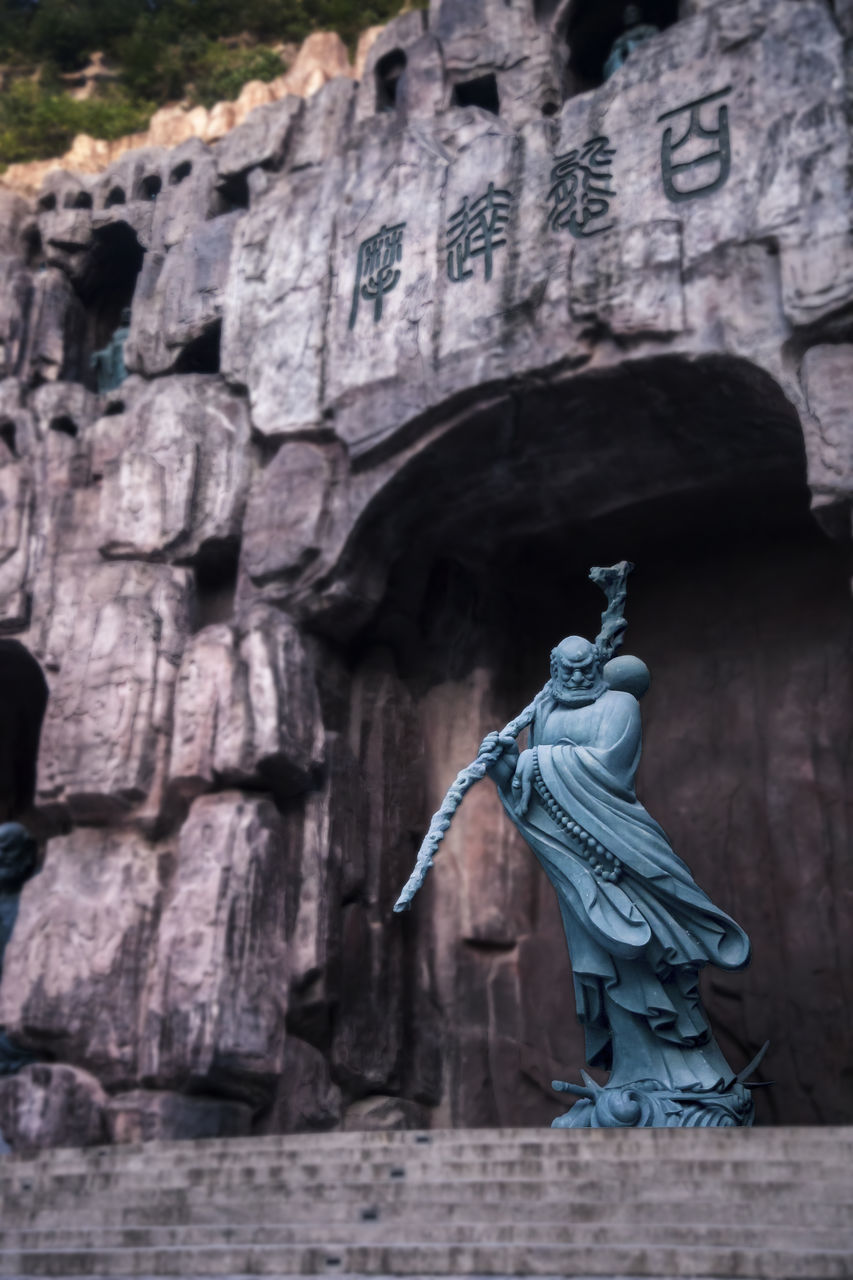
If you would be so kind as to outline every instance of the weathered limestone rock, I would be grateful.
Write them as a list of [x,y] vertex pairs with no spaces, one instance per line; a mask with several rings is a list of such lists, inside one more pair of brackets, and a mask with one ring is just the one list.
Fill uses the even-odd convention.
[[73,437],[77,435],[85,436],[89,427],[98,414],[100,403],[98,396],[77,381],[58,381],[39,386],[28,396],[28,404],[32,412],[39,436],[43,442],[49,439],[49,432],[54,431]]
[[308,566],[321,550],[333,494],[337,450],[331,447],[299,442],[283,444],[268,465],[254,473],[248,499],[244,526],[243,561],[252,580],[259,585],[273,578],[293,576]]
[[448,106],[449,88],[445,71],[441,44],[433,34],[425,33],[407,49],[406,75],[398,89],[401,110],[409,120],[434,117]]
[[249,1134],[251,1123],[251,1110],[246,1104],[201,1096],[191,1096],[170,1092],[134,1090],[110,1097],[106,1107],[106,1122],[110,1141],[117,1143],[132,1143],[162,1140],[196,1140],[205,1138],[240,1137]]
[[359,83],[364,77],[364,69],[370,50],[378,37],[385,28],[381,25],[374,25],[361,32],[358,39],[352,71],[354,80]]
[[[83,345],[84,329],[84,312],[76,294],[64,273],[56,267],[46,267],[31,276],[31,291],[29,304],[26,308],[26,330],[15,369],[9,366],[8,373],[14,373],[32,385],[61,379],[82,380],[85,368]],[[19,276],[13,283],[13,290],[27,289],[25,282]]]
[[[98,398],[78,383],[58,381],[41,385],[29,396],[32,442],[30,457],[35,495],[30,546],[30,572],[32,587],[34,623],[42,639],[57,582],[65,576],[59,564],[67,567],[76,555],[91,556],[97,545],[97,492],[91,486],[91,425],[99,410]],[[91,578],[97,577],[98,565]]]
[[255,610],[239,633],[227,625],[211,626],[200,631],[187,646],[178,675],[170,773],[174,792],[189,797],[218,784],[264,786],[282,799],[308,788],[323,759],[323,729],[312,667],[298,632],[290,621],[275,610]]
[[[387,97],[377,79],[377,64],[392,54],[402,54],[407,63],[411,48],[421,40],[426,26],[426,15],[420,10],[414,10],[403,14],[389,22],[373,42],[365,58],[355,105],[355,119],[358,123],[375,115],[380,111],[392,111],[401,103],[387,101]],[[402,85],[399,81],[395,88],[395,98],[400,91]]]
[[37,226],[47,262],[62,268],[73,277],[78,273],[82,253],[89,245],[92,228],[92,196],[89,188],[91,184],[79,176],[61,170],[47,175],[37,205]]
[[[341,911],[341,987],[331,1052],[333,1077],[352,1096],[398,1092],[402,1084],[406,983],[402,931],[383,928],[394,891],[392,886],[411,858],[410,830],[417,827],[422,801],[413,780],[418,774],[411,767],[421,745],[412,704],[402,683],[395,678],[389,656],[380,652],[362,670],[354,701],[356,712],[350,741],[364,780],[365,809],[363,828],[372,834],[364,849],[364,876],[360,890]],[[392,771],[389,762],[395,758],[406,766]]]
[[21,630],[27,624],[29,611],[29,594],[27,589],[30,549],[32,482],[29,468],[13,459],[5,443],[0,449],[0,632]]
[[14,255],[20,251],[22,232],[31,218],[30,204],[19,194],[0,185],[0,255]]
[[41,737],[38,794],[42,804],[65,806],[77,820],[89,821],[115,817],[147,801],[156,811],[169,744],[168,734],[175,677],[187,624],[188,574],[162,565],[98,565],[82,573],[72,556],[60,561],[51,599],[44,596],[37,602],[46,617],[37,654],[49,672],[51,695]]
[[288,975],[290,987],[288,1024],[295,1034],[327,1051],[333,1016],[340,995],[339,968],[342,960],[339,909],[342,877],[341,842],[335,839],[334,824],[335,812],[339,799],[328,784],[324,791],[307,795],[300,809],[289,813],[286,818],[291,846],[299,851],[298,871],[299,893],[288,936]]
[[168,252],[153,250],[146,254],[135,293],[130,334],[125,347],[125,361],[129,369],[149,377],[173,371],[182,360],[193,359],[187,349],[206,337],[215,340],[222,319],[224,294],[233,239],[242,213],[232,213],[202,224]]
[[101,418],[94,428],[93,471],[104,477],[100,505],[100,549],[106,557],[160,558],[165,556],[185,562],[196,556],[205,543],[238,538],[249,475],[249,423],[245,399],[230,393],[214,375],[187,374],[147,382],[130,378],[122,387],[123,413]]
[[356,88],[351,80],[340,77],[331,80],[307,100],[288,153],[288,168],[297,169],[323,164],[346,142],[350,125]]
[[207,143],[213,143],[225,136],[235,127],[238,122],[236,104],[232,102],[219,102],[213,106],[208,114],[208,118],[201,135]]
[[[415,417],[428,405],[435,357],[436,303],[440,285],[434,200],[446,182],[447,166],[441,148],[429,144],[419,132],[409,129],[399,133],[392,116],[383,116],[372,125],[358,151],[352,154],[344,180],[344,197],[338,213],[336,232],[337,275],[327,322],[328,358],[324,394],[338,433],[357,454],[384,436],[389,414],[399,414],[401,393],[405,397],[404,416]],[[389,293],[372,298],[365,295],[369,273],[364,270],[364,251],[369,238],[403,222],[402,251],[407,273]],[[367,419],[357,393],[366,384],[375,389],[394,386],[395,411],[378,396]],[[451,343],[459,339],[452,318],[458,309],[449,307],[443,332]],[[491,171],[496,184],[501,175]]]
[[15,632],[27,626],[29,611],[28,575],[30,567],[33,503],[33,471],[32,458],[34,439],[32,416],[22,404],[22,385],[15,379],[0,380],[0,632]]
[[222,370],[228,379],[249,389],[253,425],[263,436],[283,436],[320,425],[324,358],[324,328],[329,286],[329,259],[340,178],[339,161],[331,160],[319,171],[312,168],[281,176],[269,190],[266,198],[240,221],[233,245],[222,330]]
[[275,99],[275,91],[272,84],[262,81],[254,80],[244,84],[234,104],[234,126],[239,127],[251,113],[263,106],[272,103]]
[[0,259],[0,374],[4,379],[14,377],[22,373],[26,347],[27,327],[34,294],[33,276],[18,256],[4,255]]
[[168,180],[169,155],[164,147],[143,147],[129,152],[109,167],[94,184],[92,226],[97,229],[116,223],[125,223],[133,230],[142,246],[147,249],[154,246],[153,228],[159,195]]
[[106,1087],[129,1087],[137,1078],[140,1000],[156,935],[161,893],[159,859],[167,850],[150,846],[134,834],[82,828],[49,841],[42,871],[23,888],[15,929],[5,952],[0,1000],[0,1022],[16,1041],[92,1072]]
[[395,1096],[374,1095],[358,1101],[346,1108],[343,1124],[344,1131],[395,1131],[428,1127],[428,1114],[427,1109],[413,1102]]
[[846,344],[813,346],[804,355],[801,370],[801,377],[812,419],[804,423],[810,485],[816,506],[853,498],[853,435],[850,430],[850,397],[853,392],[853,346]]
[[559,71],[555,61],[552,39],[537,24],[533,6],[492,4],[485,0],[462,5],[450,0],[431,0],[429,27],[441,43],[448,76],[453,85],[464,85],[491,74],[495,78],[501,115],[517,128],[541,118],[544,108],[559,104],[561,100]]
[[240,656],[247,672],[247,687],[253,727],[253,754],[260,776],[280,795],[302,790],[323,758],[324,737],[319,703],[314,682],[314,673],[301,636],[290,620],[276,611],[259,606],[246,617],[241,629]]
[[232,179],[250,169],[261,166],[272,169],[281,168],[290,142],[304,109],[303,99],[294,94],[258,107],[218,145],[216,161],[220,180]]
[[157,248],[167,251],[178,245],[194,230],[207,219],[220,212],[220,202],[216,190],[216,159],[212,150],[196,137],[192,137],[169,153],[161,190],[157,197],[152,226],[152,241]]
[[350,76],[351,72],[347,50],[339,35],[333,32],[314,32],[305,39],[293,64],[285,76],[280,78],[282,88],[288,93],[308,97],[320,90],[326,83],[337,77]]
[[234,630],[223,623],[204,628],[189,641],[182,658],[176,685],[174,723],[169,771],[171,790],[187,799],[212,788],[220,779],[228,785],[237,785],[251,776],[251,724],[244,674],[240,666]]
[[341,1090],[330,1080],[328,1060],[322,1052],[293,1035],[289,1035],[285,1045],[283,1067],[275,1099],[270,1110],[260,1122],[259,1133],[318,1131],[339,1128],[341,1121]]
[[163,912],[155,950],[149,968],[141,1030],[141,1072],[145,1085],[220,1094],[256,1105],[269,1097],[283,1064],[287,994],[286,898],[289,875],[280,819],[270,801],[226,793],[196,799],[180,835],[176,866]]
[[104,1143],[108,1138],[106,1118],[107,1096],[97,1079],[89,1073],[64,1064],[39,1063],[25,1067],[15,1076],[0,1079],[0,1131],[16,1155],[54,1147],[84,1147]]
[[677,220],[663,220],[627,228],[597,242],[590,253],[573,253],[570,276],[570,312],[575,321],[602,324],[615,334],[632,337],[647,334],[667,336],[683,332],[686,323],[682,273],[681,227]]

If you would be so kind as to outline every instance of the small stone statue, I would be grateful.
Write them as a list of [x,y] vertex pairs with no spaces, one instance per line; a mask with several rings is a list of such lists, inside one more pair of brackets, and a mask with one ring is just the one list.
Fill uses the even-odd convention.
[[624,30],[616,39],[604,64],[603,71],[603,79],[607,80],[626,62],[630,55],[638,46],[659,33],[659,28],[652,24],[643,22],[641,10],[638,5],[631,4],[626,7],[623,17]]
[[[578,1015],[585,1032],[587,1062],[611,1070],[604,1088],[584,1073],[584,1086],[555,1081],[553,1088],[579,1095],[582,1100],[553,1122],[556,1127],[674,1127],[751,1125],[755,1109],[744,1081],[765,1051],[736,1078],[714,1039],[698,994],[698,973],[708,962],[733,971],[748,965],[751,946],[745,932],[700,889],[658,825],[636,798],[634,784],[641,751],[640,699],[649,687],[649,671],[637,657],[615,657],[624,629],[625,580],[632,566],[626,562],[590,573],[609,599],[595,643],[574,635],[562,641],[551,653],[551,678],[531,705],[503,730],[486,736],[474,763],[460,774],[434,819],[395,911],[406,909],[423,880],[438,845],[467,789],[487,773],[496,784],[503,806],[544,869],[556,891],[569,950]],[[520,751],[517,736],[529,727],[527,747]]]
[[128,376],[123,354],[125,344],[129,334],[131,312],[129,308],[124,308],[121,314],[120,323],[105,347],[93,353],[90,364],[96,371],[98,393],[105,393],[118,387]]
[[[17,822],[0,823],[0,977],[2,977],[3,957],[17,917],[21,890],[36,868],[36,844],[25,827]],[[6,1034],[4,1029],[0,1027],[0,1076],[13,1074],[36,1059],[31,1054],[15,1045]]]

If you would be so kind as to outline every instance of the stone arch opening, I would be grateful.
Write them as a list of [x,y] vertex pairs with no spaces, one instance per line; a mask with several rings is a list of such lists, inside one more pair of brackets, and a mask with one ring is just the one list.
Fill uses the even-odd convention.
[[42,238],[36,222],[32,222],[25,229],[22,236],[24,257],[26,264],[31,270],[35,270],[44,263],[44,254]]
[[460,81],[453,86],[452,95],[452,102],[454,106],[463,107],[475,106],[496,115],[500,115],[500,106],[499,93],[496,76],[493,72],[464,81]]
[[0,822],[24,821],[34,802],[40,734],[48,697],[48,687],[40,665],[21,642],[10,638],[0,638],[0,698],[4,709],[0,724]]
[[174,373],[218,373],[220,369],[221,321],[218,321],[201,335],[190,342],[182,349],[179,359],[175,362]]
[[[392,674],[409,745],[384,762],[370,783],[395,797],[414,796],[407,823],[419,836],[457,770],[474,757],[482,734],[507,722],[546,681],[549,648],[567,633],[595,636],[603,600],[586,578],[588,566],[629,558],[639,566],[629,586],[627,649],[649,662],[654,685],[644,704],[645,748],[639,794],[703,886],[751,932],[756,958],[744,974],[705,973],[705,995],[718,1038],[738,1070],[768,1037],[774,1045],[766,1070],[776,1087],[758,1092],[764,1122],[839,1122],[853,1101],[843,1069],[853,1045],[827,1044],[824,1012],[808,1013],[817,969],[826,999],[843,1008],[843,973],[851,958],[841,915],[851,871],[843,856],[851,648],[848,549],[828,541],[810,518],[801,427],[793,407],[770,375],[734,357],[666,357],[532,387],[462,414],[411,450],[370,506],[349,548],[347,570],[358,594],[380,599],[374,615],[348,648],[356,706],[377,663]],[[483,785],[468,796],[417,905],[410,941],[414,969],[436,964],[434,997],[448,1023],[442,1122],[457,1124],[541,1124],[561,1110],[547,1082],[584,1065],[564,941],[550,887],[504,819],[493,790]],[[387,911],[401,885],[389,875]]]
[[10,418],[0,417],[0,439],[9,458],[13,459],[17,459],[18,455],[17,442],[17,427],[15,421]]
[[566,8],[560,24],[560,34],[569,49],[568,70],[577,81],[579,90],[597,86],[606,78],[606,64],[615,42],[627,32],[645,28],[664,29],[678,20],[678,0],[573,0]]
[[380,58],[377,62],[375,70],[376,94],[376,112],[390,112],[396,108],[399,83],[406,69],[407,61],[405,52],[401,49],[394,49]]
[[192,166],[191,162],[187,160],[182,162],[173,169],[169,176],[169,182],[171,186],[179,185],[189,177],[192,171]]
[[194,562],[194,586],[191,615],[191,630],[195,632],[211,624],[229,621],[234,617],[234,605],[238,579],[240,543],[238,538],[210,539],[201,546]]
[[248,179],[248,173],[244,171],[237,174],[231,175],[217,186],[218,201],[217,216],[239,209],[248,209],[250,202],[250,195]]
[[69,191],[64,198],[63,207],[70,209],[80,209],[91,210],[93,206],[93,200],[91,194],[84,190],[79,190],[75,193]]
[[158,174],[143,177],[139,185],[139,188],[136,194],[138,199],[150,201],[155,201],[158,197],[162,188],[162,180]]

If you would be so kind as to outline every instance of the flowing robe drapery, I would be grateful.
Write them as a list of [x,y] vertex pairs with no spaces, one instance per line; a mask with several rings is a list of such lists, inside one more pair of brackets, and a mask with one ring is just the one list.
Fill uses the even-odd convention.
[[[572,963],[578,1015],[585,1030],[589,1064],[612,1067],[614,1027],[626,1032],[634,1059],[675,1084],[697,1078],[696,1048],[704,1046],[699,1077],[707,1087],[721,1087],[733,1074],[713,1040],[697,991],[698,971],[708,962],[728,970],[746,966],[751,948],[745,932],[701,890],[659,826],[635,797],[634,783],[641,747],[640,710],[630,693],[609,690],[585,707],[569,707],[550,698],[538,711],[530,736],[536,754],[537,783],[524,816],[519,813],[509,782],[499,788],[505,808],[542,865],[556,890]],[[605,865],[622,867],[617,881],[598,876],[564,827],[567,816],[618,860]]]

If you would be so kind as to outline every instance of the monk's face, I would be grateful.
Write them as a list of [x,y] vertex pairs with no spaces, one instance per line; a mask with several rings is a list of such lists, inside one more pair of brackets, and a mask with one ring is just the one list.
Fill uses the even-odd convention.
[[567,637],[552,653],[551,665],[552,689],[557,699],[570,705],[584,705],[596,699],[606,688],[601,672],[600,658],[594,645],[580,637]]

